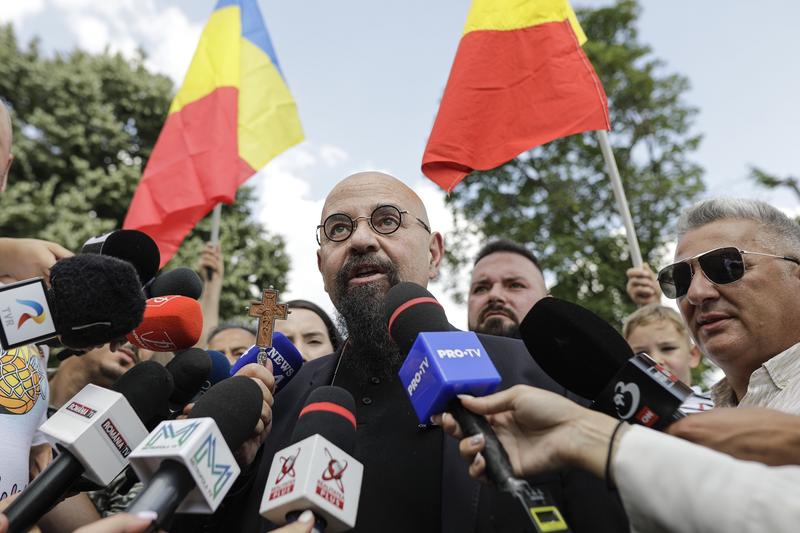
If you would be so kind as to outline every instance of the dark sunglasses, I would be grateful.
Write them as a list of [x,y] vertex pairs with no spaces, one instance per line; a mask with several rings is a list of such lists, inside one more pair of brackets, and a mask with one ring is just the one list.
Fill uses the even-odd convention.
[[733,247],[724,247],[705,252],[685,260],[670,265],[660,270],[658,274],[658,281],[664,295],[668,298],[673,299],[682,297],[687,293],[694,274],[691,263],[696,258],[705,277],[714,284],[720,285],[732,283],[742,278],[746,270],[743,256],[746,254],[770,257],[787,260],[800,265],[800,260],[790,257],[758,252],[746,251]]

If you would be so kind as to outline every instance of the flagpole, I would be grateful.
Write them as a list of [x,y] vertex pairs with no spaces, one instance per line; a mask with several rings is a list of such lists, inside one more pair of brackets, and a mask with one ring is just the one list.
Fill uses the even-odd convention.
[[609,140],[608,134],[606,130],[597,130],[596,132],[601,151],[605,161],[619,212],[623,219],[625,227],[631,259],[634,267],[641,267],[643,263],[641,253],[626,198],[617,166]]
[[[211,232],[210,237],[210,243],[213,245],[219,245],[219,239],[221,220],[221,203],[217,203],[212,212]],[[207,275],[209,280],[213,277],[213,270],[209,267],[206,268]]]

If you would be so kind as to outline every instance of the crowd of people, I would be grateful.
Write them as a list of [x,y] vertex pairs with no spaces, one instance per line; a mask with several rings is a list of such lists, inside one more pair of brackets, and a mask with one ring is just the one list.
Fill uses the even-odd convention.
[[[661,433],[587,409],[588,400],[574,396],[539,367],[520,339],[520,323],[537,302],[550,296],[538,258],[525,245],[502,239],[487,243],[475,256],[468,293],[468,329],[476,332],[502,378],[500,392],[480,398],[462,397],[464,407],[487,418],[507,451],[515,473],[550,493],[572,531],[793,531],[800,517],[800,503],[793,493],[800,484],[800,312],[800,226],[776,208],[755,200],[709,199],[687,209],[679,220],[675,262],[655,272],[647,266],[627,270],[627,293],[639,308],[619,328],[634,352],[644,352],[686,385],[692,385],[691,371],[706,356],[725,376],[705,392],[695,383],[695,395],[682,408],[688,415]],[[260,422],[235,455],[243,473],[214,515],[177,515],[170,531],[264,531],[275,527],[258,513],[273,456],[291,442],[294,425],[310,393],[321,385],[334,385],[350,392],[357,402],[357,436],[354,456],[365,466],[356,531],[522,531],[526,526],[485,478],[484,434],[465,436],[453,416],[445,412],[429,424],[420,424],[396,374],[405,356],[390,337],[383,315],[384,294],[400,281],[426,286],[437,275],[445,252],[444,238],[431,225],[421,198],[400,180],[381,172],[361,172],[339,181],[326,197],[317,228],[317,261],[326,291],[338,313],[339,326],[316,304],[305,300],[288,301],[289,318],[275,325],[298,349],[306,361],[295,378],[273,399],[274,378],[267,368],[251,363],[238,372],[259,382],[265,391]],[[140,361],[154,359],[166,364],[171,354],[154,353],[129,344],[103,346],[63,361],[52,376],[47,376],[48,348],[34,345],[11,349],[1,355],[5,359],[19,358],[40,376],[35,400],[24,414],[2,409],[3,437],[0,441],[0,500],[12,500],[52,459],[53,449],[37,430],[47,416],[89,383],[107,387]],[[223,249],[209,242],[195,265],[202,282],[203,331],[197,346],[222,353],[233,363],[256,342],[254,323],[219,321],[219,301],[225,274]],[[110,500],[79,493],[62,500],[38,525],[44,531],[114,532],[146,530],[154,517],[130,515],[108,507]],[[0,238],[0,283],[40,276],[48,280],[50,266],[73,253],[57,244],[41,240]],[[12,161],[10,111],[0,103],[0,191],[4,190]],[[311,531],[314,519],[304,512],[299,521],[279,531]],[[679,312],[662,304],[662,298],[676,299]]]

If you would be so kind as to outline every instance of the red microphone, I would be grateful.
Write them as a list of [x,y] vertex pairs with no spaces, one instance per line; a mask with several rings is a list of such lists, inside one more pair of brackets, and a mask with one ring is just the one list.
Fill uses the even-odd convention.
[[154,351],[165,352],[185,349],[194,346],[199,339],[202,332],[203,324],[202,310],[199,302],[186,296],[174,295],[149,298],[146,302],[143,320],[137,328],[127,335],[128,341],[141,348]]

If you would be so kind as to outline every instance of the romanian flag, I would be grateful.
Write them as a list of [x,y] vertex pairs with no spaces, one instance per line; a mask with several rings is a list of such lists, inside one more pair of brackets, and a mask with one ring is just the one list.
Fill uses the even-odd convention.
[[422,160],[422,172],[449,193],[469,172],[495,168],[530,149],[558,138],[590,130],[610,129],[606,96],[598,77],[581,47],[586,38],[567,0],[474,0],[467,21],[433,128]]
[[238,187],[274,157],[304,139],[294,100],[289,91],[256,0],[219,0],[204,30],[183,84],[173,100],[165,123],[146,167],[126,216],[124,227],[144,231],[155,240],[160,250],[162,266],[173,256],[187,234],[218,202],[232,203]]

